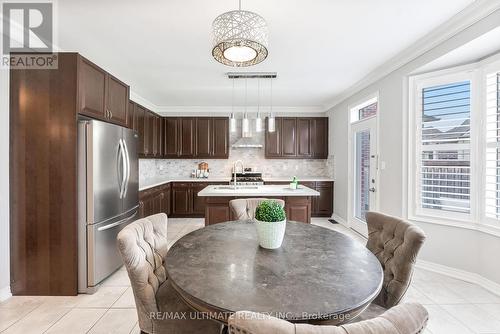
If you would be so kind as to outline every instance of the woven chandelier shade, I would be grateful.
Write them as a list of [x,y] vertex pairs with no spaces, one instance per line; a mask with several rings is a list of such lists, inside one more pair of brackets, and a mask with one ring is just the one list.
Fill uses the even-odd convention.
[[236,10],[221,14],[214,20],[213,24],[214,46],[212,52],[213,57],[219,62],[225,65],[236,67],[243,67],[255,65],[265,60],[268,54],[267,46],[268,44],[268,30],[266,22],[263,17],[253,12],[242,10]]

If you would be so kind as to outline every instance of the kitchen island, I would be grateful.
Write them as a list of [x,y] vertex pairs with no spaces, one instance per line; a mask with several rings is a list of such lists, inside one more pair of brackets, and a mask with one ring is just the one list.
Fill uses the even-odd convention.
[[235,219],[229,206],[229,201],[238,198],[259,198],[282,199],[285,201],[285,208],[287,219],[306,223],[310,223],[311,219],[311,198],[321,194],[317,191],[305,186],[299,185],[298,189],[291,189],[285,185],[236,186],[236,188],[231,185],[210,185],[199,191],[198,196],[205,198],[205,225],[210,225]]

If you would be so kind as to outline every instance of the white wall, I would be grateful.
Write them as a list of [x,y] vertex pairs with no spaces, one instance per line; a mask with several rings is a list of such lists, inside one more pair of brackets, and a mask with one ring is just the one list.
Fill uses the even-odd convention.
[[[348,217],[347,207],[348,179],[348,110],[350,106],[367,96],[379,91],[379,131],[380,161],[386,162],[386,169],[380,171],[379,194],[379,211],[395,216],[406,217],[406,163],[407,159],[405,150],[407,137],[406,116],[408,112],[407,97],[408,75],[423,65],[474,39],[488,31],[500,25],[500,10],[473,24],[461,32],[367,87],[355,93],[328,111],[330,119],[330,147],[335,158],[335,189],[334,214],[347,221]],[[499,254],[500,246],[500,238],[477,231],[440,225],[417,222],[424,230],[428,237],[420,258],[424,260],[470,272],[477,273],[500,284],[500,265],[493,265],[488,261],[492,254]]]
[[10,294],[10,272],[9,249],[9,158],[9,77],[7,69],[0,69],[0,157],[2,157],[0,160],[0,300],[7,298]]

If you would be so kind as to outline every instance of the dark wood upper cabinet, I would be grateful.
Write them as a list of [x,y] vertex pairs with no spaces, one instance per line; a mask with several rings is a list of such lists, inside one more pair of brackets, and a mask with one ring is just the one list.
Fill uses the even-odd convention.
[[265,158],[272,158],[307,159],[326,159],[328,156],[328,117],[299,117],[295,118],[287,117],[275,117],[276,127],[276,131],[271,133],[267,130],[268,119],[266,119],[265,152]]
[[180,146],[179,151],[179,157],[190,158],[195,157],[196,128],[196,118],[190,117],[180,118],[179,131],[178,135],[179,137],[179,142]]
[[282,156],[281,143],[281,118],[275,118],[275,132],[268,132],[268,123],[270,119],[266,118],[265,127],[265,154],[266,158],[276,158]]
[[213,120],[208,117],[197,117],[196,120],[196,157],[203,158],[208,158],[212,157],[213,137],[214,133],[213,132]]
[[163,120],[164,125],[163,126],[164,130],[163,139],[163,156],[166,158],[177,158],[179,153],[179,140],[178,129],[179,119],[172,117],[165,117]]
[[146,154],[146,112],[145,108],[137,104],[135,106],[135,111],[137,122],[137,129],[139,137],[137,150],[139,157],[144,157]]
[[109,121],[122,126],[127,126],[127,116],[129,96],[129,87],[125,84],[119,80],[112,76],[108,74],[107,77],[107,109]]
[[213,129],[212,152],[212,157],[214,158],[227,159],[229,156],[229,119],[226,117],[222,117],[218,118],[213,118]]
[[320,118],[315,118],[311,119],[311,153],[313,158],[324,159],[328,158],[328,146],[329,148],[328,142],[329,138],[328,134],[329,120],[325,116]]
[[79,61],[79,113],[94,118],[114,123],[123,126],[127,126],[127,113],[129,101],[129,88],[130,87],[86,59],[80,56]]
[[282,141],[282,155],[284,156],[295,157],[297,154],[297,118],[282,118],[282,127],[281,131]]
[[137,121],[137,115],[135,111],[135,108],[136,104],[132,101],[129,100],[128,106],[127,117],[127,127],[132,129],[136,131],[138,131],[137,126],[138,126]]
[[312,154],[311,149],[311,126],[312,120],[305,118],[298,118],[296,123],[297,127],[297,156],[302,157],[311,157]]
[[79,81],[78,85],[79,91],[79,113],[95,118],[102,119],[106,119],[105,111],[106,107],[106,72],[93,63],[82,57],[79,57],[79,65],[78,63],[79,71],[78,75]]
[[162,157],[163,155],[163,126],[163,122],[161,117],[155,114],[154,119],[154,125],[156,130],[154,136],[154,156],[157,157]]

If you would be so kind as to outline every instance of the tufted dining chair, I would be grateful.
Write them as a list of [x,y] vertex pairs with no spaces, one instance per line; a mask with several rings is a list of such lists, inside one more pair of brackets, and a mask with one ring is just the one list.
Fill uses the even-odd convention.
[[[164,259],[167,253],[167,216],[162,213],[137,220],[124,228],[117,236],[118,247],[129,276],[134,296],[141,333],[149,333],[202,334],[219,333],[221,326],[210,320],[198,320],[195,313],[180,298],[168,280]],[[173,315],[177,311],[177,318]]]
[[230,200],[229,204],[234,216],[234,219],[239,220],[247,220],[255,218],[255,213],[256,209],[261,202],[270,200],[278,202],[282,208],[285,206],[285,202],[283,200],[279,199],[254,198],[253,198],[246,199],[240,199]]
[[378,317],[360,322],[337,326],[322,326],[306,324],[295,324],[279,319],[261,314],[245,311],[237,312],[229,318],[229,333],[232,334],[343,334],[414,334],[421,333],[425,328],[429,318],[427,310],[421,304],[401,304],[387,311]]

